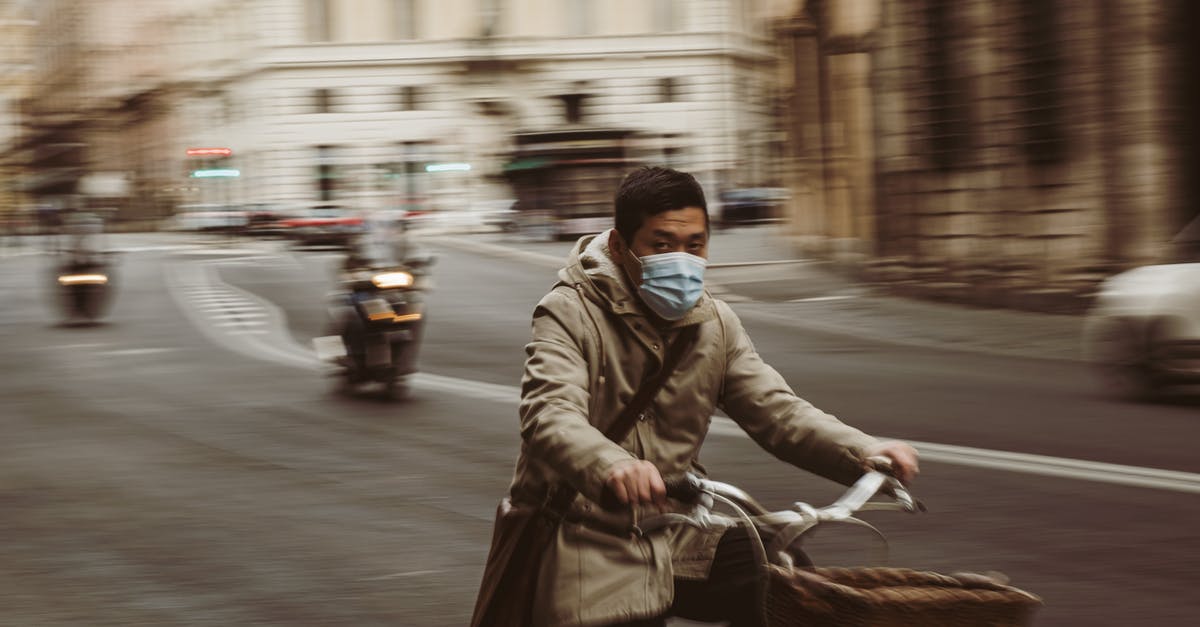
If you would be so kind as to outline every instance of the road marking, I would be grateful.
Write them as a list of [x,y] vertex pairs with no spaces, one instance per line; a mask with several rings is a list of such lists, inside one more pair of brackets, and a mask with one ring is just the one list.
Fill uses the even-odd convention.
[[144,348],[122,349],[98,352],[99,355],[114,356],[133,356],[155,354],[174,351],[176,349],[168,348],[163,348]]
[[[910,443],[919,450],[922,460],[943,463],[1081,480],[1195,493],[1200,493],[1200,474],[1073,459],[915,441],[898,438]],[[746,436],[745,432],[732,420],[722,417],[714,417],[709,433],[725,436]]]
[[821,296],[804,298],[793,299],[786,302],[793,303],[818,302],[843,300],[858,298],[854,295],[829,295],[825,296]]
[[396,573],[361,579],[358,581],[379,581],[391,579],[439,574],[446,571],[440,570],[420,570],[416,571],[412,571]]
[[201,306],[217,306],[246,304],[252,302],[244,298],[233,295],[211,295],[207,296],[194,296],[189,298],[190,301]]
[[[1095,482],[1200,494],[1200,474],[1081,460],[922,442],[909,441],[921,451],[922,459],[933,462]],[[187,297],[180,293],[185,285],[220,284],[220,278],[207,267],[174,265],[165,267],[169,292],[178,298],[183,309],[200,331],[224,347],[252,358],[312,371],[327,370],[330,366],[318,359],[313,351],[296,343],[289,334],[257,335],[252,333],[215,330],[181,301]],[[422,372],[411,377],[414,387],[514,405],[519,402],[520,390],[517,386],[501,385]],[[710,435],[726,437],[749,437],[731,419],[714,416],[709,431]],[[272,302],[260,301],[257,306],[270,313],[278,328],[284,328],[282,312]]]
[[240,309],[223,308],[219,310],[222,314],[214,316],[219,319],[235,319],[244,320],[268,318],[269,314],[259,310],[255,307],[248,307]]

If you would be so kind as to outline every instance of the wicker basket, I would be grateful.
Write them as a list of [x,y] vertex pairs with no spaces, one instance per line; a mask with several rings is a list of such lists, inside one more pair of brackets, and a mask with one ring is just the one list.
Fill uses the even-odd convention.
[[772,564],[765,611],[767,626],[777,627],[1017,627],[1029,625],[1041,601],[1038,597],[980,575],[949,575],[898,568],[838,568],[786,569]]

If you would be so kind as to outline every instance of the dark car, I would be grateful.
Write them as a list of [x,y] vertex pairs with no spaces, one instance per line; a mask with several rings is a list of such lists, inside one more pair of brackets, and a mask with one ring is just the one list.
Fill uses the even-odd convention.
[[296,216],[280,220],[277,224],[284,236],[296,244],[310,246],[318,245],[329,246],[348,247],[365,229],[363,217],[343,208],[329,207],[316,207]]
[[245,206],[246,220],[245,231],[249,236],[268,238],[281,237],[285,236],[285,227],[281,224],[283,220],[296,216],[298,211],[276,205],[264,203],[254,203]]
[[722,227],[780,222],[782,215],[782,205],[787,197],[787,190],[779,188],[743,188],[723,191],[718,196],[719,203],[714,216],[717,226]]

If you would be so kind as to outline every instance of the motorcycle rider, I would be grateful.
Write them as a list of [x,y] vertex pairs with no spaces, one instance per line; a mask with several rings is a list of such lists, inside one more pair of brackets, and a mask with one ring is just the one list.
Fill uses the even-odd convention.
[[[890,457],[901,481],[910,481],[918,471],[916,450],[904,442],[880,442],[797,397],[779,373],[762,361],[732,309],[702,289],[710,232],[704,191],[691,175],[667,168],[645,167],[628,174],[615,197],[615,229],[579,240],[555,286],[534,309],[520,404],[521,449],[510,490],[513,503],[542,504],[552,487],[564,481],[579,492],[558,526],[557,541],[544,552],[533,614],[536,626],[664,625],[667,616],[730,621],[736,626],[756,624],[758,576],[745,532],[737,529],[720,534],[684,527],[646,537],[619,536],[599,530],[629,525],[630,511],[614,514],[595,506],[607,491],[639,517],[669,506],[662,477],[701,471],[697,457],[714,411],[720,407],[762,447],[784,461],[848,485],[862,474],[866,456]],[[603,433],[684,326],[700,327],[696,341],[623,443],[612,442]]]

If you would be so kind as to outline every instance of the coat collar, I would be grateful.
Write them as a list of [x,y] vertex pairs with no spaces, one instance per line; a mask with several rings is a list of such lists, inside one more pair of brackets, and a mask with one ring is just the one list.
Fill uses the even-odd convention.
[[[640,298],[632,288],[627,277],[616,262],[609,244],[610,229],[599,234],[586,236],[578,240],[568,257],[567,264],[558,274],[560,284],[579,287],[590,300],[618,315],[636,317],[649,321]],[[682,319],[668,323],[665,328],[677,328],[701,323],[715,318],[715,306],[711,296],[706,289],[697,303]]]

